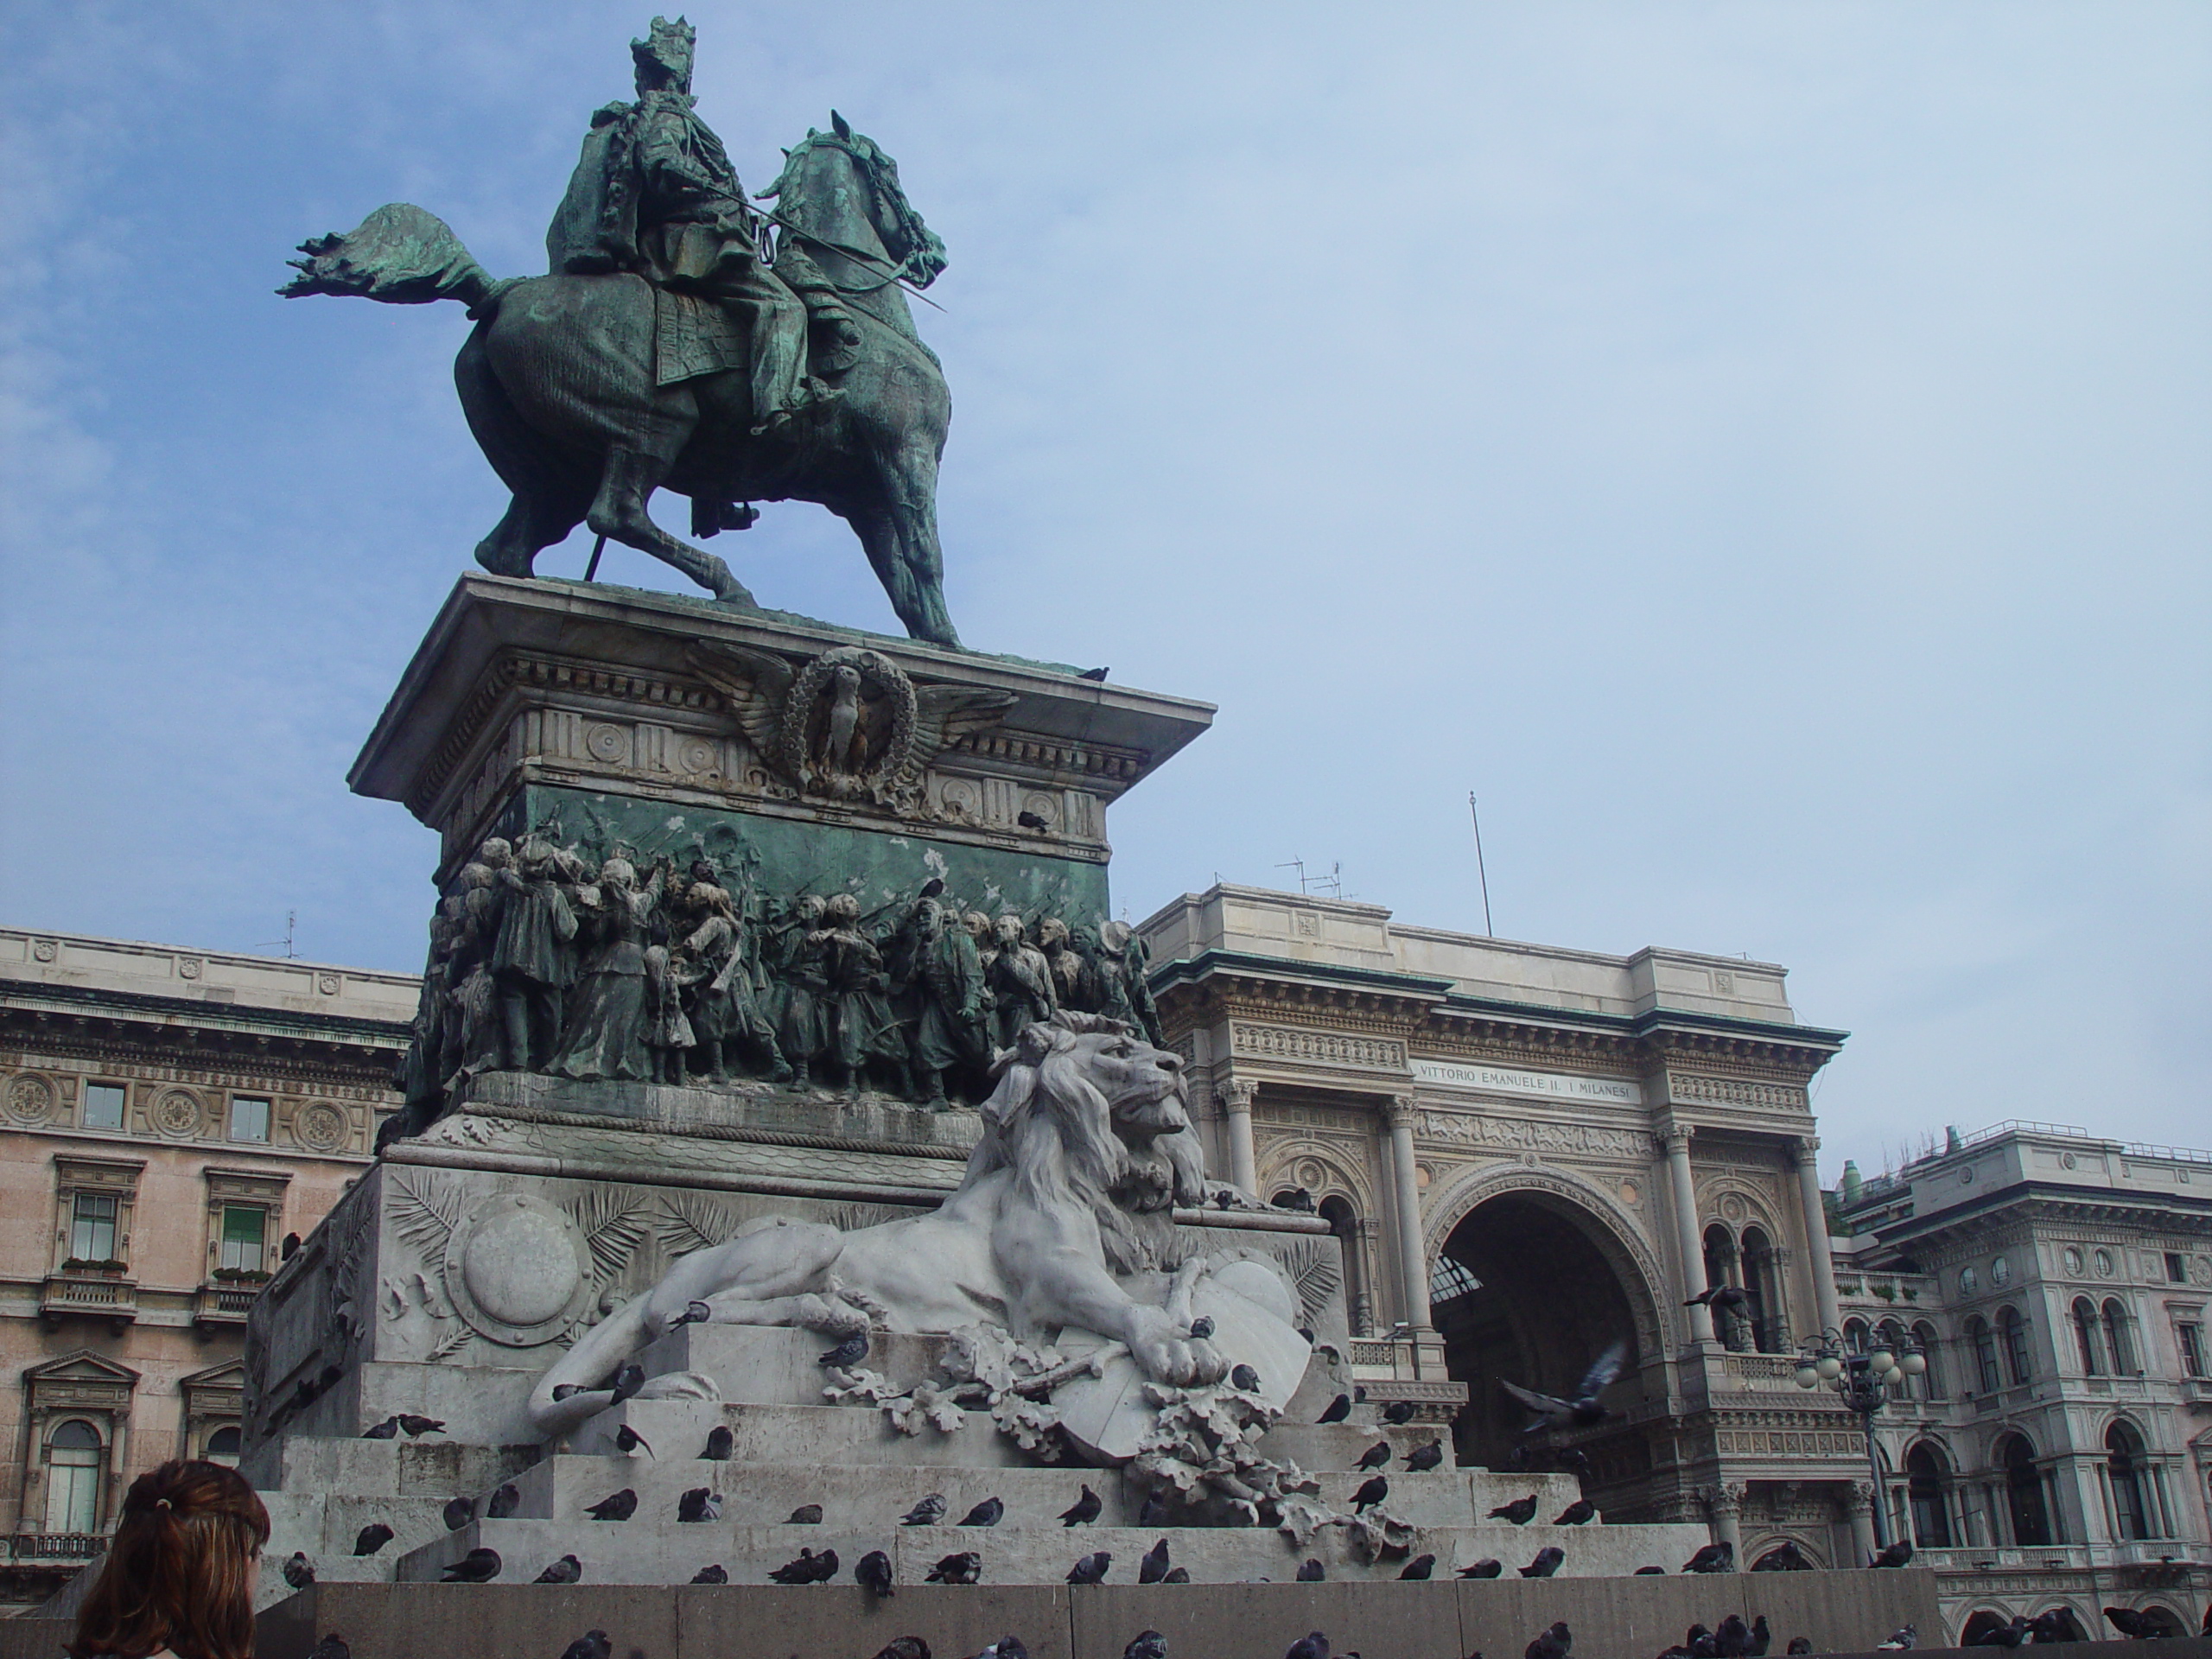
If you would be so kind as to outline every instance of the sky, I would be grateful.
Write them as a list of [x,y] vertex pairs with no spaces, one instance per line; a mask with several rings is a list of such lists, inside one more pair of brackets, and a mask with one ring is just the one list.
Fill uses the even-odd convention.
[[[753,189],[834,106],[885,147],[951,260],[920,316],[956,399],[939,503],[950,610],[973,646],[1111,668],[1116,681],[1218,703],[1216,728],[1114,809],[1114,901],[1135,918],[1215,880],[1294,887],[1293,860],[1422,926],[1484,928],[1467,798],[1477,793],[1497,935],[1615,954],[1652,944],[1783,963],[1799,1019],[1853,1033],[1816,1083],[1824,1176],[1879,1166],[1943,1127],[2036,1119],[2149,1141],[2212,1147],[2212,8],[2138,3],[1043,6],[848,2],[834,7],[697,5],[699,107]],[[221,950],[273,949],[383,969],[419,968],[434,841],[396,804],[351,797],[343,776],[438,603],[505,503],[451,391],[462,310],[273,297],[294,243],[404,199],[442,215],[495,275],[532,274],[591,110],[623,95],[646,9],[598,3],[85,4],[0,14],[0,920]],[[789,503],[716,544],[766,605],[889,632],[897,626],[842,523]],[[674,591],[681,576],[616,547],[603,577]],[[582,532],[540,566],[582,575]]]

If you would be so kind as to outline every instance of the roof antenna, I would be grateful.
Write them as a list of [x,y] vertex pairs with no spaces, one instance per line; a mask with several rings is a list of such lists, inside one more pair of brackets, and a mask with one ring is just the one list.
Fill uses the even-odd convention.
[[1480,836],[1478,811],[1475,792],[1471,791],[1469,796],[1471,816],[1472,820],[1475,847],[1478,855],[1478,875],[1484,912],[1486,937],[1495,938],[1491,922],[1491,907],[1487,889],[1486,873]]
[[283,946],[283,958],[289,960],[296,959],[298,954],[295,947],[296,911],[287,910],[286,933],[283,940],[264,942],[256,946],[256,950],[270,950],[280,944]]

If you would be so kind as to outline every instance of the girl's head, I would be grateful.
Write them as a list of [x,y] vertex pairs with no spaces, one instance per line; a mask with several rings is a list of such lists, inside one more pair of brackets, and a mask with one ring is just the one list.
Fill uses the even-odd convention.
[[270,1521],[263,1503],[245,1478],[230,1468],[207,1462],[172,1460],[139,1477],[130,1487],[105,1563],[80,1611],[76,1639],[67,1649],[77,1659],[105,1655],[137,1659],[166,1648],[184,1659],[250,1659],[253,1648],[253,1596],[259,1552],[270,1535]]

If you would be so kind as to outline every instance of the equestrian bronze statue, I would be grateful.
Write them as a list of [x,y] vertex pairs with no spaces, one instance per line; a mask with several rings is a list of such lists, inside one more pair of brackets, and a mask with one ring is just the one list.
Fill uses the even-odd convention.
[[692,532],[702,538],[751,524],[753,500],[810,499],[848,520],[910,635],[950,647],[960,643],[944,605],[935,505],[937,473],[950,420],[950,396],[937,358],[918,338],[902,287],[925,288],[945,265],[944,248],[906,200],[893,159],[834,113],[832,132],[808,131],[757,207],[693,105],[690,26],[655,18],[649,39],[632,42],[638,99],[599,110],[548,238],[548,276],[494,280],[436,216],[407,203],[381,207],[353,232],[304,242],[283,296],[352,295],[396,304],[461,300],[477,323],[455,359],[456,385],[473,433],[513,497],[505,515],[474,551],[479,563],[501,575],[530,576],[536,556],[584,523],[593,532],[660,558],[734,607],[755,603],[721,558],[655,525],[647,504],[660,488],[690,497]]

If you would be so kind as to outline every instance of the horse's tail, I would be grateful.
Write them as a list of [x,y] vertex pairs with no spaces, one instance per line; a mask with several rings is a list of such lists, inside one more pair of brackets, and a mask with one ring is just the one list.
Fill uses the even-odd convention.
[[306,257],[288,262],[301,273],[276,292],[285,298],[321,294],[359,296],[387,303],[416,304],[451,298],[463,302],[480,315],[491,309],[512,283],[495,281],[478,264],[448,225],[435,215],[412,204],[393,203],[375,209],[353,232],[312,238],[299,245]]

